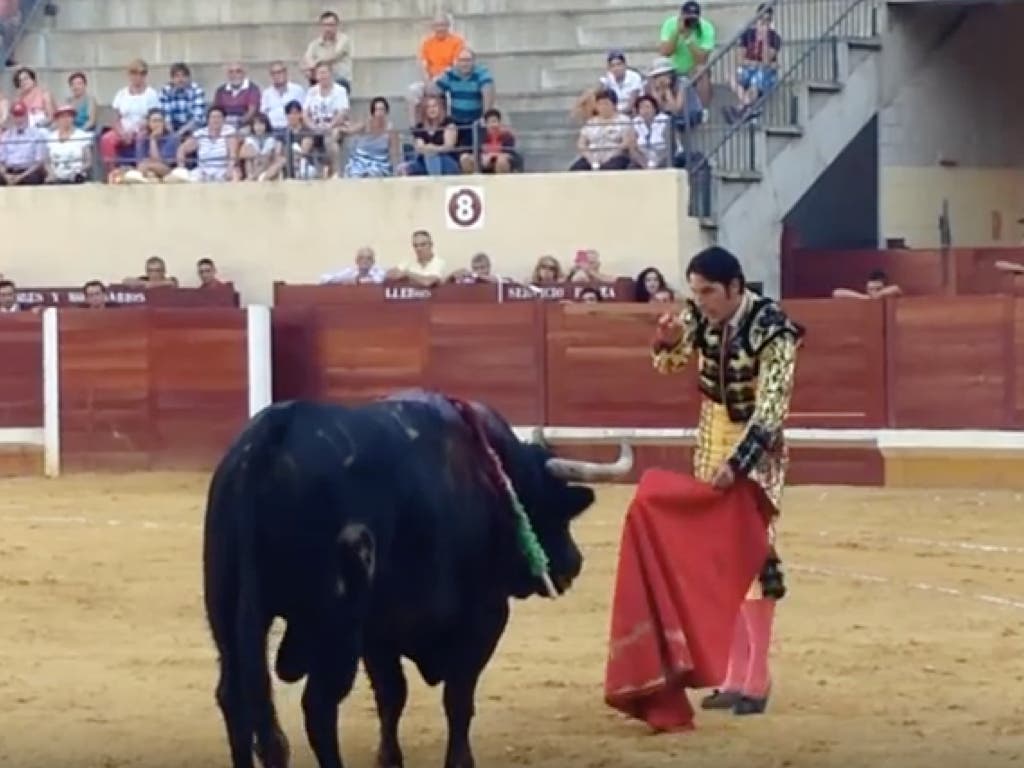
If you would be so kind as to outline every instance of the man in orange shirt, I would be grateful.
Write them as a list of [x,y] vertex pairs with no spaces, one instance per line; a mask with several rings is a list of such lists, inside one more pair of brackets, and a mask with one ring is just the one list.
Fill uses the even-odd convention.
[[420,121],[419,107],[423,97],[429,93],[438,93],[434,81],[453,65],[458,55],[466,45],[464,39],[451,31],[451,20],[447,15],[439,14],[432,20],[432,33],[424,38],[419,49],[418,59],[422,73],[422,80],[411,85],[409,90],[410,122],[413,126]]

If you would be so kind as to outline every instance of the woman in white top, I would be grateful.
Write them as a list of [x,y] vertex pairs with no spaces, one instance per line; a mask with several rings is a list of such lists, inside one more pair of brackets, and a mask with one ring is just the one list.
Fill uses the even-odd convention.
[[92,165],[91,134],[74,126],[75,108],[70,105],[64,105],[57,109],[54,115],[56,127],[52,132],[47,143],[47,157],[46,161],[47,183],[82,183],[89,177]]
[[642,168],[668,168],[671,150],[672,128],[672,120],[667,114],[659,112],[657,103],[653,97],[645,95],[638,98],[636,106],[638,114],[633,120],[633,129],[636,136],[636,141],[631,151],[632,158],[635,164]]
[[347,88],[335,82],[331,66],[325,63],[319,63],[315,70],[317,83],[311,87],[307,93],[304,105],[304,121],[307,129],[314,133],[314,145],[316,150],[326,152],[331,174],[337,173],[339,167],[341,128],[348,120],[350,104]]
[[[119,90],[115,96],[112,105],[120,117],[100,139],[100,153],[108,172],[112,170],[117,163],[119,154],[125,146],[131,148],[133,155],[137,136],[141,130],[145,127],[149,110],[160,107],[159,95],[153,88],[147,85],[148,67],[143,60],[135,60],[128,65],[129,85]],[[134,157],[130,157],[129,162],[134,161]]]
[[[237,181],[240,177],[238,166],[238,140],[235,129],[225,123],[225,113],[220,107],[214,106],[207,111],[207,126],[197,131],[179,147],[177,161],[179,166],[170,174],[177,179],[205,182]],[[190,172],[185,169],[186,157],[193,152],[196,154],[196,168]]]
[[596,93],[596,115],[588,120],[581,130],[578,145],[581,155],[569,168],[574,171],[591,170],[622,170],[632,167],[631,150],[636,138],[629,117],[616,111],[617,98],[614,91],[605,90]]
[[277,180],[282,177],[282,172],[285,166],[286,160],[281,142],[271,132],[271,125],[268,116],[258,112],[251,121],[251,134],[245,138],[240,150],[240,157],[244,163],[245,179],[253,181]]

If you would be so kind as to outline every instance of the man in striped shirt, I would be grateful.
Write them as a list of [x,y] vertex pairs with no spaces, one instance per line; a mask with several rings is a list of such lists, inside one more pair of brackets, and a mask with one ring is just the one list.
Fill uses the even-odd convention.
[[463,48],[458,55],[453,66],[439,77],[436,82],[439,88],[447,97],[449,105],[449,114],[458,127],[457,149],[464,172],[473,172],[469,169],[473,155],[473,134],[474,126],[482,117],[484,113],[494,107],[496,97],[493,78],[485,67],[477,63],[473,51],[468,48]]

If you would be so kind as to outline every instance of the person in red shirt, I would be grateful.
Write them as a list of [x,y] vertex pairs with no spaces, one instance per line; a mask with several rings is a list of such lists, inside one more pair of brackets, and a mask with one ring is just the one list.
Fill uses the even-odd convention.
[[515,137],[509,128],[503,124],[501,111],[493,108],[486,111],[483,117],[484,123],[478,130],[479,155],[476,160],[470,155],[463,156],[462,163],[464,172],[471,173],[475,171],[479,162],[479,172],[491,174],[522,171],[522,159],[516,149]]

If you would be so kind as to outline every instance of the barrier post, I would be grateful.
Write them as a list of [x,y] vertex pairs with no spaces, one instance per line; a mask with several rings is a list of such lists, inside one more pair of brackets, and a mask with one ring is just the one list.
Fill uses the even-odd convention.
[[60,475],[61,461],[60,433],[60,361],[59,338],[59,316],[57,307],[49,307],[44,310],[42,316],[42,359],[43,381],[43,436],[44,474],[48,477],[56,477]]
[[260,305],[250,305],[246,307],[247,329],[247,345],[248,361],[247,365],[249,413],[250,418],[272,403],[271,311],[269,307]]

